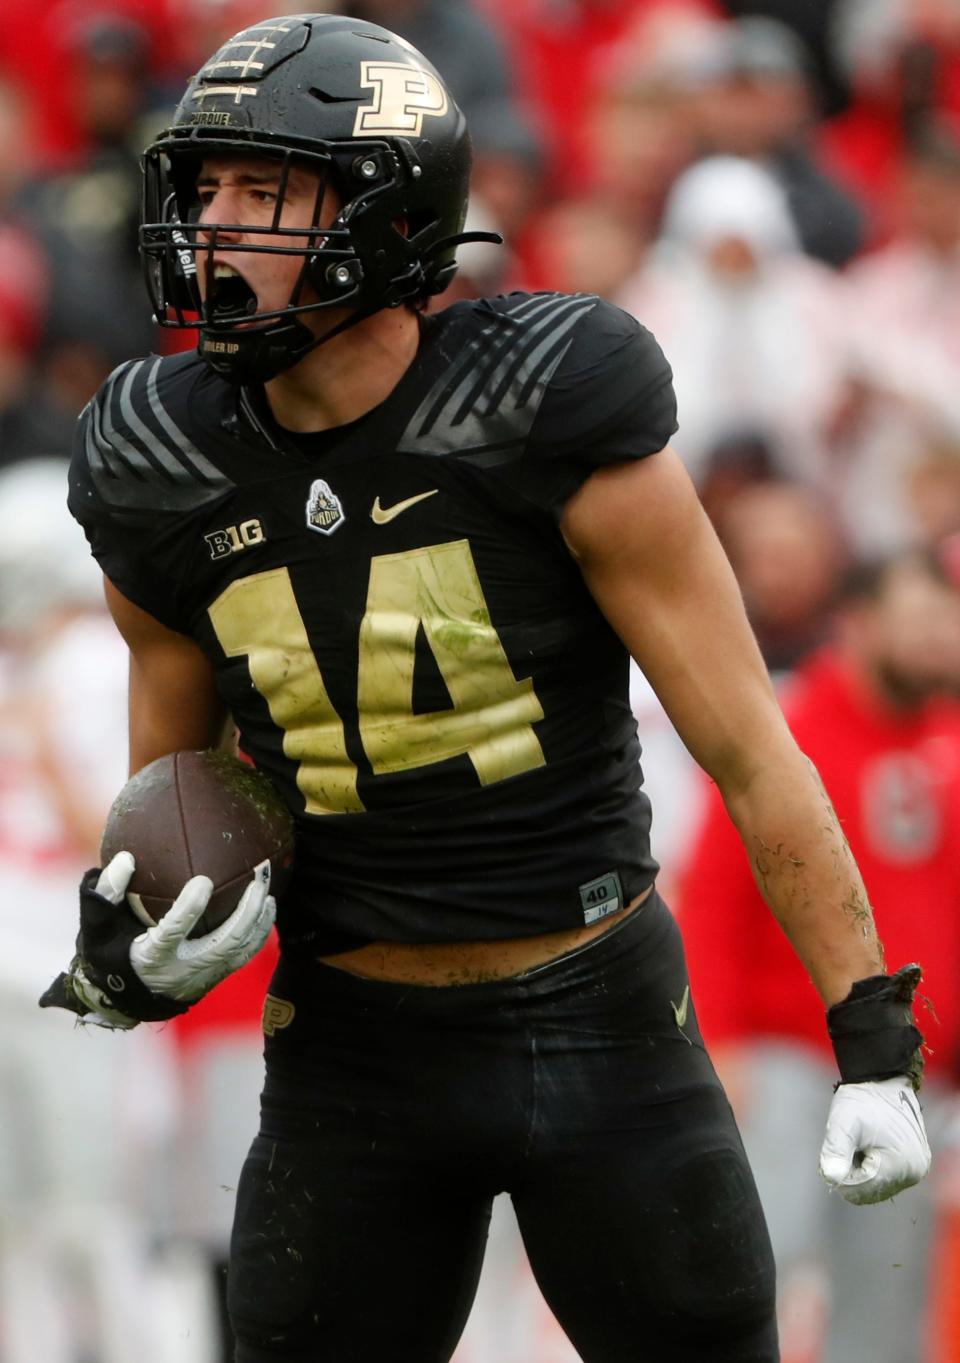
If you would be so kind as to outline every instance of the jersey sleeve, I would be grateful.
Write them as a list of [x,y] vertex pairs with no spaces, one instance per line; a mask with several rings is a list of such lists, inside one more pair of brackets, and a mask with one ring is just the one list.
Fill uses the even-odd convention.
[[123,595],[169,628],[181,628],[167,585],[166,595],[152,566],[148,546],[152,529],[145,518],[110,507],[105,501],[93,478],[86,448],[92,414],[90,406],[80,416],[75,433],[70,473],[68,503],[69,509],[84,531],[92,553],[106,576]]
[[186,583],[184,577],[183,530],[193,511],[223,493],[222,483],[206,475],[204,487],[197,482],[195,467],[184,450],[184,434],[174,423],[164,403],[163,386],[157,383],[158,358],[119,366],[80,415],[75,431],[69,478],[68,508],[83,529],[92,552],[107,577],[125,597],[169,628],[187,633]]
[[676,406],[671,368],[653,335],[626,312],[600,300],[581,322],[545,394],[530,437],[531,449],[576,458],[591,467],[627,459],[643,457],[662,449],[677,429]]
[[558,517],[567,499],[596,468],[613,463],[644,458],[662,449],[677,429],[677,409],[671,368],[653,335],[629,314],[599,299],[593,309],[582,319],[544,395],[528,439],[525,482],[529,492]]

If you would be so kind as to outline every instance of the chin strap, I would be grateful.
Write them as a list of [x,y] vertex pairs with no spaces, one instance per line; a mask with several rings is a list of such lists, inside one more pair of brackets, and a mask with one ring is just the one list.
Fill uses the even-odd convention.
[[363,319],[365,313],[353,313],[319,337],[296,318],[243,332],[226,332],[201,329],[198,352],[211,368],[226,380],[237,385],[267,382],[298,362],[315,348]]

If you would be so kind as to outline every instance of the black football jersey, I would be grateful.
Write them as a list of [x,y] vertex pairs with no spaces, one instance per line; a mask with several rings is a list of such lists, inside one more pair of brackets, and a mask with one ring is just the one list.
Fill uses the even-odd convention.
[[220,380],[195,354],[138,360],[117,369],[79,419],[69,502],[108,578],[134,603],[201,646],[242,735],[242,748],[281,790],[299,825],[295,872],[278,914],[284,946],[320,952],[372,940],[463,941],[537,933],[597,921],[651,884],[657,869],[649,848],[650,807],[640,788],[639,751],[628,699],[628,654],[593,602],[558,529],[564,503],[597,465],[647,456],[662,448],[676,427],[671,371],[654,339],[630,317],[593,296],[518,295],[458,304],[424,321],[419,354],[387,400],[352,424],[307,437],[279,429],[262,397]]

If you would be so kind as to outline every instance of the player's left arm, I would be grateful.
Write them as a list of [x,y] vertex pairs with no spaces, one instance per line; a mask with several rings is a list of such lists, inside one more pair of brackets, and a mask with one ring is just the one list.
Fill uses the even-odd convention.
[[[746,615],[734,574],[680,460],[668,449],[648,458],[598,469],[574,494],[565,508],[561,529],[595,600],[648,678],[693,757],[715,781],[744,844],[757,884],[824,1000],[842,1078],[835,1105],[845,1090],[871,1090],[872,1116],[881,1122],[892,1094],[892,1115],[899,1118],[906,1100],[912,1125],[916,1103],[905,1077],[919,1079],[919,1034],[912,1022],[911,1003],[917,972],[885,977],[883,954],[863,881],[817,771],[796,745],[781,713]],[[930,1157],[924,1138],[909,1169],[871,1166],[868,1178],[851,1168],[856,1150],[873,1149],[887,1139],[858,1114],[846,1118],[852,1143],[848,1168],[837,1180],[854,1201],[886,1196],[922,1176]],[[856,1189],[844,1180],[857,1176]]]
[[717,785],[745,845],[759,888],[784,928],[827,1007],[845,997],[854,981],[883,970],[883,957],[863,883],[836,818],[811,763],[799,750],[784,720],[747,618],[732,569],[678,457],[668,449],[647,459],[594,472],[567,505],[561,528],[593,596],[651,683],[689,751]]

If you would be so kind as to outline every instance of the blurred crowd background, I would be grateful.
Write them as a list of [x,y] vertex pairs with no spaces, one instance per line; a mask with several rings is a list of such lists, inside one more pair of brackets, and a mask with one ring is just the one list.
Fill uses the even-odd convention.
[[[522,288],[594,292],[630,311],[656,334],[674,367],[681,427],[675,442],[730,555],[765,657],[802,744],[818,764],[863,866],[893,969],[916,955],[927,968],[928,1110],[937,1163],[928,1187],[882,1209],[851,1210],[816,1184],[815,1156],[833,1075],[814,992],[756,898],[743,854],[639,673],[633,687],[664,887],[686,930],[696,999],[758,1173],[780,1264],[783,1363],[959,1363],[960,1349],[960,1120],[956,1117],[960,1026],[960,33],[960,0],[355,0],[349,11],[399,31],[434,61],[469,117],[476,156],[470,226],[502,231],[506,247],[466,246],[452,289],[435,303]],[[222,1270],[236,1175],[255,1122],[259,1074],[258,1006],[270,968],[269,952],[175,1026],[116,1037],[37,1012],[35,997],[71,954],[77,875],[95,861],[104,811],[125,778],[125,653],[104,613],[97,574],[62,502],[76,414],[118,362],[171,344],[152,324],[136,261],[140,149],[165,122],[188,76],[232,32],[287,7],[259,0],[12,0],[0,7],[0,1018],[0,1363],[219,1363],[230,1355],[221,1316]],[[573,1363],[575,1357],[534,1285],[503,1199],[498,1200],[482,1288],[456,1363]]]

